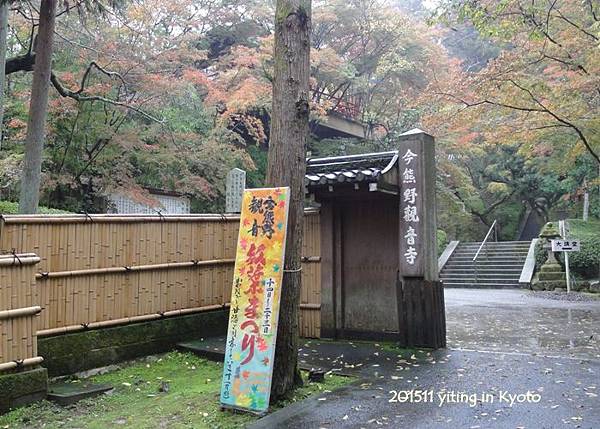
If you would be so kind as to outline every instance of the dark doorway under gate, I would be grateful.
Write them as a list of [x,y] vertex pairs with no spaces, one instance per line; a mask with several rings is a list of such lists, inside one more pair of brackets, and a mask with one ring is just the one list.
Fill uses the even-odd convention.
[[[396,339],[398,330],[396,293],[399,271],[399,200],[397,186],[397,152],[386,152],[366,155],[309,160],[307,177],[309,192],[320,205],[321,217],[322,282],[321,337],[340,338]],[[338,169],[338,174],[330,172]]]

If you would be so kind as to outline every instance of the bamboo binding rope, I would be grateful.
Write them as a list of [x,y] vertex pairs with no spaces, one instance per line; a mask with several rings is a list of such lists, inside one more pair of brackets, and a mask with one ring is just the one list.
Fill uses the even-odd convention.
[[18,368],[19,367],[25,367],[34,366],[42,363],[44,359],[40,356],[34,357],[21,360],[14,361],[0,364],[0,371],[5,371]]
[[40,258],[33,254],[14,254],[9,255],[4,255],[0,256],[0,267],[8,266],[31,265],[36,264],[40,262]]

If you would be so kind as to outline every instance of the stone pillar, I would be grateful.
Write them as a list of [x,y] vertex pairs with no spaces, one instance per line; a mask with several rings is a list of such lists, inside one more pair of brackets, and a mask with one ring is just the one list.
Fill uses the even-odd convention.
[[435,142],[433,137],[420,130],[416,129],[402,135],[398,144],[399,156],[398,162],[399,198],[399,244],[400,256],[397,295],[400,345],[408,347],[419,346],[435,348],[445,347],[446,343],[445,312],[443,288],[439,278],[437,261],[436,218],[436,202],[435,187],[436,175]]
[[238,168],[234,168],[227,174],[226,183],[226,213],[240,213],[242,205],[242,198],[246,183],[246,172]]

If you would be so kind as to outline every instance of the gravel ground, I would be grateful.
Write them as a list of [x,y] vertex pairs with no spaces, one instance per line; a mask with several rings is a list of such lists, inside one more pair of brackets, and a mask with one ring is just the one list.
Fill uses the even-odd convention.
[[529,292],[525,294],[528,298],[539,299],[547,299],[564,301],[575,302],[592,302],[600,300],[600,295],[596,294],[585,293],[577,292],[569,292],[571,293],[552,291],[536,291],[534,292]]

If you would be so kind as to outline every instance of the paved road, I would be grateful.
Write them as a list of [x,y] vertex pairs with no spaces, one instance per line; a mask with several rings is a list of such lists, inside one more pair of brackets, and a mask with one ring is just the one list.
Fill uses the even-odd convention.
[[[305,344],[299,355],[306,365],[320,366],[356,376],[357,381],[343,389],[301,402],[259,420],[254,427],[319,428],[403,427],[412,428],[600,428],[600,302],[579,303],[533,298],[530,293],[516,290],[471,290],[447,289],[446,293],[448,349],[433,352],[423,351],[404,353],[376,344],[311,341]],[[416,391],[427,391],[426,399],[419,402]]]
[[567,302],[556,300],[535,298],[534,292],[514,290],[487,290],[445,289],[446,302],[448,341],[449,348],[522,353],[578,358],[600,359],[600,300],[593,302]]

